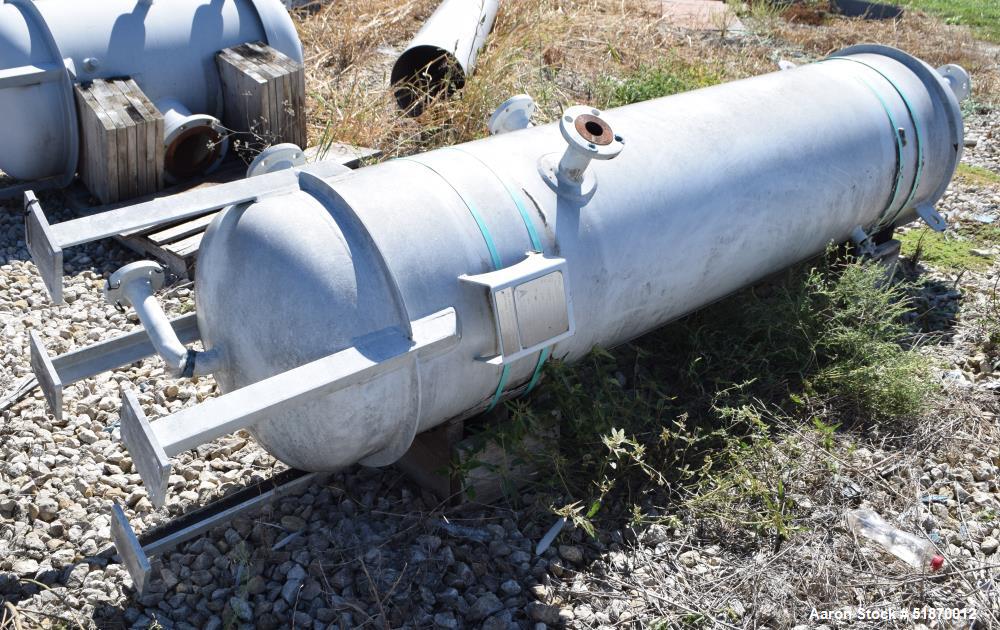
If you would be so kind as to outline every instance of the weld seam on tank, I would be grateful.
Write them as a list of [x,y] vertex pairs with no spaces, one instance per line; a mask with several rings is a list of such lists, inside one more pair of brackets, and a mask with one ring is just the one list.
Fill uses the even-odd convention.
[[461,193],[451,181],[435,168],[424,162],[413,157],[407,158],[396,158],[400,161],[415,163],[429,170],[441,180],[455,193],[465,206],[472,217],[479,230],[487,249],[493,270],[501,269],[504,265],[495,242],[482,214],[474,203]]
[[[414,334],[408,309],[394,273],[383,255],[381,247],[362,217],[340,198],[337,192],[325,179],[304,171],[299,173],[300,190],[309,195],[328,208],[335,203],[346,210],[340,216],[365,242],[365,249],[375,260],[377,266],[389,290],[396,311],[397,325],[412,341]],[[374,466],[388,465],[398,460],[410,447],[418,432],[422,403],[421,399],[422,395],[419,359],[415,356],[412,360],[414,405],[409,422],[401,423],[392,439],[380,449],[360,460],[363,465]]]
[[[531,243],[532,251],[543,253],[543,245],[522,197],[517,192],[507,178],[501,175],[492,167],[476,155],[457,147],[445,147],[444,149],[454,151],[471,158],[483,166],[504,188],[513,202],[524,224]],[[535,366],[523,395],[530,393],[537,384],[540,378],[542,368],[551,354],[551,346],[540,350]],[[496,393],[487,411],[495,407],[500,402],[500,398]],[[500,390],[507,380],[502,377]]]
[[[888,104],[872,85],[858,76],[858,81],[864,85],[877,99],[885,112],[895,139],[896,157],[896,169],[893,179],[892,189],[887,203],[875,225],[891,223],[890,214],[895,218],[904,206],[901,205],[893,211],[898,198],[900,186],[904,171],[904,153],[902,141],[900,136],[901,130],[896,121]],[[872,231],[877,232],[879,228],[873,228]]]
[[[504,265],[494,238],[483,215],[478,209],[477,205],[457,188],[443,173],[426,163],[414,158],[397,158],[401,161],[412,162],[420,165],[429,170],[448,186],[458,197],[462,201],[479,230],[488,251],[493,271],[503,269]],[[509,363],[501,366],[496,387],[485,408],[486,413],[493,410],[503,398],[510,377],[511,367]],[[495,343],[499,346],[501,340],[497,339]]]
[[[910,219],[914,218],[913,210],[936,230],[943,229],[942,224],[935,225],[928,215],[933,215],[938,220],[942,220],[933,209],[932,205],[942,197],[959,162],[964,148],[963,135],[964,129],[957,89],[969,90],[969,83],[957,86],[939,70],[932,67],[923,61],[898,49],[878,44],[859,44],[833,53],[828,59],[867,54],[890,60],[902,66],[914,75],[922,83],[928,95],[939,107],[935,107],[935,113],[940,109],[946,118],[952,150],[950,154],[949,164],[940,171],[948,174],[937,181],[937,187],[922,198],[913,198],[911,208],[904,207],[899,215],[894,218],[893,225],[900,224],[901,218]],[[967,79],[968,74],[958,66],[942,66],[942,71],[953,67]],[[933,130],[935,121],[926,121],[924,131]],[[925,165],[927,158],[926,154],[921,161],[921,168]]]

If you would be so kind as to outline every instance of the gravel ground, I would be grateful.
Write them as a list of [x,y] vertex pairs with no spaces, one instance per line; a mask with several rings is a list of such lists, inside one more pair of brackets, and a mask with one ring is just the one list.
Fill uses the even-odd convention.
[[[212,379],[187,384],[167,378],[155,359],[66,388],[65,419],[55,422],[37,392],[0,415],[0,599],[15,606],[23,626],[137,627],[192,628],[461,627],[512,628],[568,625],[581,628],[638,625],[657,617],[728,608],[733,625],[755,622],[783,628],[806,622],[810,601],[837,605],[908,601],[919,586],[922,600],[996,610],[1000,499],[995,389],[1000,389],[1000,373],[978,350],[981,333],[974,323],[998,274],[994,268],[956,280],[930,269],[927,301],[939,310],[970,314],[948,322],[948,341],[927,348],[941,358],[945,395],[938,424],[909,451],[875,445],[836,455],[808,448],[789,474],[812,533],[794,537],[777,554],[741,547],[739,532],[716,531],[697,521],[602,533],[596,541],[569,527],[541,557],[533,548],[552,520],[528,495],[519,510],[503,505],[446,509],[394,470],[354,469],[188,544],[162,558],[162,571],[143,597],[136,597],[126,570],[110,560],[109,508],[113,499],[123,503],[134,526],[141,532],[250,481],[269,477],[283,468],[242,433],[177,457],[167,507],[154,511],[115,430],[122,383],[131,383],[152,417],[165,415],[214,395]],[[106,275],[136,256],[109,242],[76,248],[67,253],[66,306],[52,309],[25,249],[19,208],[10,205],[0,217],[0,318],[6,350],[0,364],[0,388],[6,392],[29,374],[28,330],[38,330],[51,353],[60,353],[136,328],[136,319],[105,305],[99,291]],[[936,580],[916,581],[869,545],[857,546],[840,525],[848,489],[937,541],[952,570]],[[977,144],[966,150],[965,161],[1000,172],[1000,113],[972,116],[967,125]],[[955,186],[940,207],[953,222],[973,213],[1000,216],[997,191]],[[179,313],[192,305],[191,288],[177,284],[163,296],[168,312]],[[57,221],[59,196],[46,196],[42,203]],[[840,458],[840,473],[831,476],[829,456]],[[871,569],[859,576],[858,562]]]
[[[966,116],[965,123],[966,146],[963,155],[963,162],[971,165],[989,169],[1000,174],[1000,111],[995,110],[989,113]],[[994,195],[993,204],[997,203]]]

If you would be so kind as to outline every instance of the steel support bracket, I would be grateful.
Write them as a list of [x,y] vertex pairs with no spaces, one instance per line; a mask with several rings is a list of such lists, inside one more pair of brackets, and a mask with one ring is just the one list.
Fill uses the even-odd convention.
[[876,246],[871,238],[860,225],[855,227],[851,234],[851,240],[855,243],[858,253],[864,256],[873,257],[876,251]]
[[59,374],[45,348],[40,336],[33,328],[29,333],[30,353],[30,362],[32,370],[52,413],[57,419],[61,419],[62,413],[62,394],[64,385]]
[[943,232],[947,227],[947,222],[941,214],[936,210],[932,204],[925,203],[917,206],[916,211],[922,220],[933,230],[937,232]]
[[503,365],[534,353],[574,334],[575,326],[569,287],[566,261],[561,258],[549,258],[538,252],[529,252],[526,259],[515,265],[495,271],[473,276],[464,275],[459,278],[462,282],[487,289],[495,326],[498,354],[480,357],[482,361],[495,365]]
[[151,573],[151,564],[145,551],[140,543],[123,510],[116,500],[112,505],[112,510],[110,528],[113,541],[117,552],[133,580],[136,591],[141,594],[144,590]]
[[63,261],[63,252],[53,235],[51,227],[34,192],[28,190],[24,195],[25,227],[27,248],[54,303],[63,304],[63,288],[62,283]]
[[322,473],[308,473],[297,470],[287,470],[270,479],[246,488],[196,510],[145,535],[140,539],[133,530],[121,506],[115,501],[112,506],[111,532],[116,550],[132,578],[137,592],[142,593],[152,577],[151,556],[160,555],[207,531],[230,521],[241,514],[254,510],[275,499],[319,481],[326,475]]
[[28,65],[6,69],[0,69],[0,89],[26,87],[59,80],[63,78],[67,70],[66,65],[53,63],[44,63],[39,65]]
[[414,360],[446,351],[459,341],[459,332],[456,311],[450,307],[410,323],[412,336],[395,327],[386,328],[361,338],[351,347],[164,417],[151,424],[147,419],[133,391],[123,388],[123,405],[120,413],[122,438],[145,485],[151,502],[157,507],[163,506],[171,468],[169,458],[182,452],[267,419],[289,406],[313,400],[412,364]]
[[[65,386],[110,370],[124,366],[154,355],[156,351],[144,327],[133,332],[116,337],[54,357],[49,355],[41,338],[35,330],[30,331],[31,367],[52,413],[58,420],[63,416],[62,393]],[[170,324],[182,343],[187,344],[200,339],[196,313],[190,313],[171,320]]]
[[158,507],[164,505],[171,468],[170,461],[148,421],[132,389],[122,388],[123,405],[120,411],[121,437],[132,458],[136,469],[145,485],[148,496],[153,505]]
[[319,178],[330,177],[342,174],[344,167],[336,161],[307,164],[246,179],[190,190],[129,205],[51,225],[45,217],[33,192],[25,192],[26,227],[29,252],[41,274],[54,303],[62,304],[63,249],[113,236],[131,233],[183,219],[199,216],[225,207],[253,201],[267,195],[299,191],[299,173],[309,173]]

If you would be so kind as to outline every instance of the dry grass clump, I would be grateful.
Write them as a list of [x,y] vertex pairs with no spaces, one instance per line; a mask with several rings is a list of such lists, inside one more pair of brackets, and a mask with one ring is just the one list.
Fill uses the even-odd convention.
[[[646,75],[684,89],[701,86],[693,77],[711,77],[713,82],[747,77],[775,69],[776,47],[817,57],[859,42],[879,42],[901,48],[934,64],[959,63],[972,73],[977,101],[1000,101],[997,51],[975,41],[967,28],[947,25],[921,13],[908,12],[901,20],[872,21],[827,17],[819,26],[792,22],[753,11],[744,17],[754,34],[741,38],[729,38],[724,24],[717,31],[687,32],[673,28],[660,3],[643,0],[508,0],[502,4],[492,33],[481,51],[476,70],[459,93],[437,99],[415,119],[399,113],[389,85],[389,73],[395,58],[437,6],[437,0],[368,0],[359,3],[335,2],[298,15],[298,27],[305,47],[312,143],[338,141],[382,149],[389,158],[483,137],[490,112],[509,95],[530,93],[540,105],[539,121],[552,120],[565,106],[584,102],[604,107],[622,100],[612,96],[614,86]],[[680,82],[669,79],[676,69],[683,75]]]
[[528,92],[539,102],[541,120],[553,119],[563,107],[580,102],[596,102],[609,78],[626,77],[644,68],[662,65],[666,59],[676,63],[713,65],[724,79],[740,78],[773,68],[767,49],[754,44],[723,41],[719,34],[696,37],[671,29],[659,5],[642,0],[509,0],[501,4],[494,28],[479,57],[476,70],[460,93],[436,100],[416,120],[400,115],[387,83],[392,62],[436,6],[434,0],[414,0],[399,6],[389,0],[373,0],[359,5],[336,2],[299,18],[299,29],[305,48],[311,112],[310,136],[313,142],[329,139],[382,149],[388,156],[403,155],[485,136],[487,119],[496,106],[511,95]]
[[808,25],[790,22],[780,22],[775,25],[774,36],[801,48],[806,52],[822,56],[851,45],[866,42],[875,42],[895,47],[915,56],[936,67],[949,63],[956,63],[964,67],[973,78],[973,95],[977,100],[990,102],[1000,100],[1000,50],[977,41],[967,27],[948,25],[940,20],[918,12],[908,11],[900,20],[874,20],[830,18],[820,25]]
[[403,3],[396,0],[365,0],[361,2],[333,2],[297,13],[297,25],[300,37],[305,44],[305,64],[307,69],[312,69],[320,76],[343,72],[360,61],[365,61],[381,45],[405,40],[428,18],[438,3],[436,0],[409,0]]

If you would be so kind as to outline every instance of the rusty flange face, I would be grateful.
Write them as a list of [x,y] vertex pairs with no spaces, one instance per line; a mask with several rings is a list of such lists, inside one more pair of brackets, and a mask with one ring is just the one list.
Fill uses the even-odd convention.
[[603,119],[591,114],[583,114],[576,117],[574,124],[576,130],[584,139],[591,143],[601,146],[609,145],[614,139],[614,135],[610,127]]

